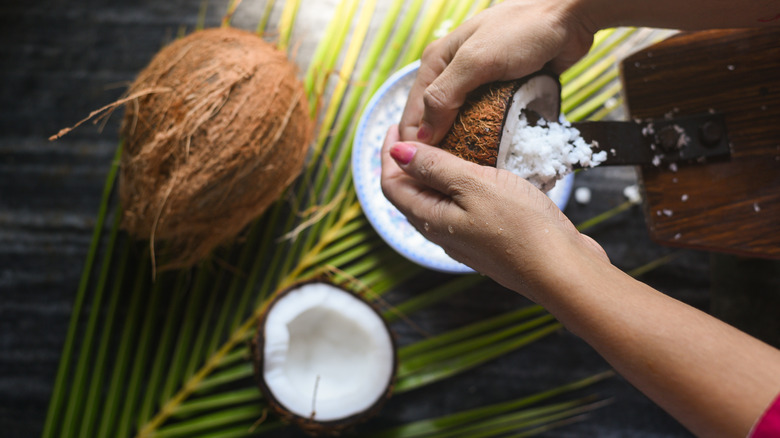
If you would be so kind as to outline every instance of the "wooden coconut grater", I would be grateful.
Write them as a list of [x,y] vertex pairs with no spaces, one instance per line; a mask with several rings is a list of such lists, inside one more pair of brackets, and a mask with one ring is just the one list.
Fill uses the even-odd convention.
[[607,159],[600,165],[626,165],[657,166],[668,165],[674,170],[679,163],[700,163],[729,159],[731,154],[725,120],[722,114],[712,113],[674,117],[670,115],[662,119],[626,121],[575,122],[571,125],[578,130],[585,141],[591,144],[591,148],[595,153],[604,151]]
[[[621,76],[627,106],[632,119],[641,121],[654,120],[652,134],[647,136],[650,123],[643,122],[644,133],[638,134],[630,121],[613,127],[618,143],[629,145],[652,143],[662,148],[660,162],[652,163],[656,150],[634,147],[636,157],[624,156],[627,162],[634,160],[638,167],[647,223],[652,238],[661,244],[767,258],[780,258],[780,28],[721,30],[679,34],[636,53],[621,63]],[[578,126],[587,140],[588,127]],[[681,141],[680,136],[687,136],[690,142]]]

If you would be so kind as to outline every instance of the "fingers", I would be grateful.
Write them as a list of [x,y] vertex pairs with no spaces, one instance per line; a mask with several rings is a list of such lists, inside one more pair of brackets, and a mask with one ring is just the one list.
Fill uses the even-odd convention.
[[[428,235],[439,230],[432,230],[430,226],[426,227],[425,223],[433,223],[438,224],[443,222],[447,208],[452,200],[445,195],[420,182],[405,172],[391,155],[391,148],[398,143],[399,135],[397,127],[390,127],[393,132],[389,132],[382,149],[382,162],[381,187],[386,198],[402,213],[406,216],[410,223],[422,233]],[[399,152],[395,150],[392,154],[399,158]]]
[[426,187],[452,199],[456,203],[462,206],[465,197],[478,188],[481,184],[475,176],[482,173],[480,166],[466,161],[438,148],[419,143],[409,142],[399,142],[390,146],[389,155],[407,175]]
[[457,116],[458,111],[467,99],[467,95],[483,84],[499,80],[506,76],[507,64],[505,54],[499,53],[489,47],[489,43],[483,40],[467,40],[446,67],[425,89],[422,95],[422,112],[417,140],[427,144],[438,144],[444,137],[452,126]]
[[410,221],[418,229],[425,223],[429,223],[431,233],[441,232],[436,227],[459,222],[463,219],[479,194],[485,192],[479,179],[481,172],[480,166],[470,163],[440,149],[419,143],[407,142],[398,142],[399,134],[395,128],[387,137],[383,146],[382,157],[382,188],[385,195]]
[[[444,69],[449,61],[449,59],[432,56],[421,63],[414,83],[411,89],[399,124],[400,138],[403,141],[418,141],[418,132],[424,108],[423,99],[423,95],[429,84],[435,80]],[[441,42],[435,41],[426,49],[426,53],[434,49]]]
[[[470,37],[476,27],[476,23],[470,20],[460,26],[445,37],[431,43],[426,47],[421,60],[421,64],[414,83],[411,89],[399,126],[402,141],[420,141],[430,144],[438,143],[427,137],[426,131],[420,132],[421,122],[425,108],[424,97],[428,88],[447,68],[462,44]],[[451,126],[451,122],[445,127],[445,131]]]
[[477,14],[445,37],[430,44],[424,52],[415,82],[411,90],[400,124],[400,137],[402,141],[418,141],[431,145],[439,144],[451,127],[468,94],[483,84],[500,80],[516,79],[532,73],[547,65],[559,72],[567,68],[586,53],[592,41],[592,34],[576,20],[564,19],[570,15],[569,6],[553,4],[544,1],[528,2],[503,2]]

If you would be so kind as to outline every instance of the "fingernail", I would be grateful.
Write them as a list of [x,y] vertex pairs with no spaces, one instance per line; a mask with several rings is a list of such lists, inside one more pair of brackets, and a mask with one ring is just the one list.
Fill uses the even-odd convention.
[[398,142],[400,143],[396,143],[391,147],[390,152],[391,157],[401,164],[404,165],[408,164],[411,161],[415,154],[417,149],[414,145],[406,143],[402,143]]
[[431,137],[432,133],[432,129],[430,125],[426,123],[421,123],[420,127],[418,128],[417,135],[418,140],[424,142],[428,141]]

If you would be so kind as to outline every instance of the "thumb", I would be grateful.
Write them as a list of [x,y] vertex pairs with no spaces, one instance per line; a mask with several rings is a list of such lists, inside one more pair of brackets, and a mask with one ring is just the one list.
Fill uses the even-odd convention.
[[417,139],[427,144],[438,144],[445,136],[455,121],[459,110],[467,100],[468,94],[483,84],[498,80],[504,72],[484,67],[485,62],[470,52],[464,50],[458,52],[453,59],[445,68],[425,89],[422,95],[423,108]]

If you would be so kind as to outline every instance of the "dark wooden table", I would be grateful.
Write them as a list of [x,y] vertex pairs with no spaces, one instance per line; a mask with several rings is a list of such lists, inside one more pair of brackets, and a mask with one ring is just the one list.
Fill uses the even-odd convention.
[[[152,2],[30,0],[26,2],[4,2],[0,8],[0,80],[2,84],[0,126],[0,430],[5,437],[27,437],[39,435],[44,420],[75,293],[88,246],[103,184],[117,144],[118,116],[112,117],[102,131],[89,124],[53,144],[46,137],[115,99],[163,43],[174,36],[182,24],[191,30],[196,23],[200,0]],[[462,376],[392,400],[382,414],[381,420],[418,418],[521,396],[609,369],[607,364],[581,340],[565,331]],[[689,433],[618,376],[594,388],[604,396],[614,398],[614,403],[592,414],[589,420],[551,432],[547,436],[685,436]],[[671,251],[650,242],[640,209],[635,208],[589,231],[604,246],[615,264],[624,269],[636,268]],[[707,310],[710,304],[710,254],[686,251],[681,257],[643,277],[644,281],[675,297]],[[444,305],[415,315],[415,321],[432,332],[525,303],[523,299],[495,285],[478,295],[464,294]],[[565,211],[576,224],[624,201],[622,189],[636,180],[632,168],[612,168],[579,173],[575,185],[590,187],[594,200],[583,206],[572,201]],[[206,26],[217,26],[227,1],[210,1]],[[313,1],[304,3],[303,8],[312,8]]]

